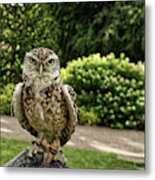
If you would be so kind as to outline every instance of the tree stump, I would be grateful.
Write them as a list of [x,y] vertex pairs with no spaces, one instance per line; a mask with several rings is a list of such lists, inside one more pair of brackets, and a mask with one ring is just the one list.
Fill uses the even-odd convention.
[[58,160],[54,161],[52,161],[52,163],[48,166],[44,166],[42,162],[43,162],[43,154],[42,152],[38,152],[31,157],[28,156],[28,150],[24,150],[21,152],[11,160],[4,165],[4,166],[9,167],[34,167],[51,168],[68,168],[67,164],[62,164],[62,162]]

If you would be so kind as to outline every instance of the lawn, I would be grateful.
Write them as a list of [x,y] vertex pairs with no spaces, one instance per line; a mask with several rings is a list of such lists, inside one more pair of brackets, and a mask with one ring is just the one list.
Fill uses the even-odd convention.
[[[63,150],[68,160],[68,164],[70,168],[82,168],[101,169],[142,169],[144,168],[144,164],[143,163],[139,163],[131,162],[123,160],[118,159],[117,155],[109,153],[105,153],[96,151],[81,149],[74,148],[70,147],[64,147]],[[22,150],[29,146],[31,144],[25,141],[11,140],[1,138],[1,158],[0,165],[2,166],[8,161],[11,159]]]

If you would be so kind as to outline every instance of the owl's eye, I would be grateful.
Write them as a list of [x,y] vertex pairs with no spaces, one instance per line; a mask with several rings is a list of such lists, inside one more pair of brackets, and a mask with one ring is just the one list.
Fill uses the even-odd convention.
[[50,59],[48,62],[48,64],[53,65],[54,63],[54,59]]
[[30,61],[31,63],[35,65],[37,65],[37,61],[33,58],[31,56]]

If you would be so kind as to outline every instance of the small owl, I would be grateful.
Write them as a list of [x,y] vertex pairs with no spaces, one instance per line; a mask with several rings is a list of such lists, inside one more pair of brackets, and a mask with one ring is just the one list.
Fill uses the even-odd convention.
[[[76,98],[76,95],[72,87],[68,85],[63,85],[61,81],[59,59],[57,55],[51,50],[47,48],[36,48],[26,53],[24,61],[23,76],[23,82],[16,85],[13,95],[12,102],[12,109],[15,116],[19,121],[22,127],[28,131],[34,136],[36,137],[36,144],[42,147],[44,154],[44,158],[43,163],[46,165],[50,164],[55,157],[57,157],[57,154],[61,152],[61,148],[70,138],[75,129],[75,126],[77,122],[77,114],[75,102]],[[32,146],[29,150],[29,154],[31,157],[35,151],[36,153],[36,147]]]

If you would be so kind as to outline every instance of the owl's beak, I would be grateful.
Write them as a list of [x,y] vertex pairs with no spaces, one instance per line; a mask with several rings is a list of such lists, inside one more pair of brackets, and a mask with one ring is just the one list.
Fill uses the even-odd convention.
[[39,73],[40,71],[40,76],[42,76],[43,70],[43,65],[41,63],[40,68]]

